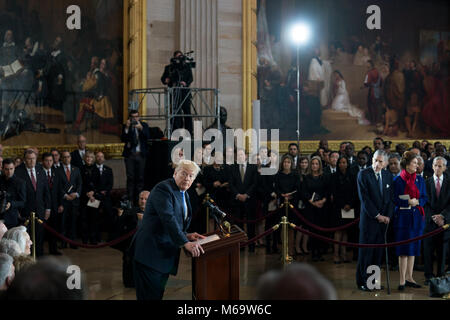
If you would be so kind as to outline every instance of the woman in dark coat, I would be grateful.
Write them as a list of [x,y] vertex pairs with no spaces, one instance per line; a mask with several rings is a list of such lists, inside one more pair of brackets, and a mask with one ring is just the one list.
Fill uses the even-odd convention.
[[[330,194],[330,183],[328,178],[323,174],[322,161],[319,156],[316,156],[311,159],[309,172],[305,177],[303,182],[301,195],[305,204],[305,217],[312,223],[321,227],[326,227],[328,218],[327,202],[329,202]],[[327,246],[326,244],[314,238],[311,238],[311,243],[312,257],[313,261],[323,261],[322,254]],[[306,227],[308,229],[317,234],[327,235],[320,231]]]
[[[341,226],[349,223],[355,219],[353,218],[342,218],[342,212],[350,212],[352,209],[355,216],[355,209],[357,201],[357,189],[356,178],[349,169],[348,165],[348,161],[346,157],[341,156],[338,160],[336,173],[331,175],[331,181],[333,205],[332,206],[333,209],[332,224],[335,227]],[[342,262],[347,263],[351,261],[347,259],[346,248],[335,243],[334,248],[334,263],[338,264]],[[334,240],[346,242],[348,241],[347,229],[334,232]],[[339,254],[341,248],[341,256]]]

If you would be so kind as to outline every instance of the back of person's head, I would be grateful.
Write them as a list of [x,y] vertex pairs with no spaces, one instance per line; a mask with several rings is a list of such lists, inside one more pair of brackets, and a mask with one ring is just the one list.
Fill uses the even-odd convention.
[[8,239],[5,238],[0,240],[0,253],[5,253],[9,255],[14,258],[15,257],[19,256],[22,252],[20,247],[18,243],[16,241],[9,239]]
[[0,253],[0,290],[2,290],[8,288],[11,284],[11,283],[14,278],[14,273],[13,258],[7,254],[3,253]]
[[32,256],[25,255],[21,254],[23,255],[20,255],[13,257],[14,262],[15,272],[16,274],[27,269],[31,266],[35,264],[36,262],[33,258]]
[[257,299],[262,300],[337,300],[337,295],[336,290],[330,282],[313,267],[305,263],[293,263],[282,271],[271,271],[265,274],[259,279],[257,289]]
[[3,220],[0,220],[0,240],[2,239],[4,235],[7,231],[8,230]]
[[85,299],[85,284],[82,278],[80,280],[80,288],[69,288],[72,283],[70,277],[75,275],[68,272],[69,261],[65,259],[60,259],[53,257],[46,257],[18,273],[12,284],[8,289],[6,296],[6,300],[81,300]]
[[21,251],[20,253],[22,254],[25,252],[26,244],[26,237],[25,232],[26,234],[26,228],[23,226],[19,226],[10,229],[5,233],[4,238],[16,241],[18,244]]

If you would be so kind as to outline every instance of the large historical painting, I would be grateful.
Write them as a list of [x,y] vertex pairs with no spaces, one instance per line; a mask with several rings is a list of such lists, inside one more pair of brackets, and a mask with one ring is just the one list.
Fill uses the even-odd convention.
[[122,122],[123,80],[123,0],[0,0],[0,31],[1,35],[0,56],[0,137],[2,145],[57,145],[74,143],[76,136],[81,133],[87,137],[89,143],[110,143],[119,142],[120,126]]
[[[450,58],[449,23],[449,6],[446,1],[396,0],[383,1],[345,0],[258,0],[258,97],[261,103],[261,128],[280,128],[280,140],[297,140],[297,49],[299,54],[300,78],[300,139],[315,140],[322,138],[334,140],[355,139],[371,139],[377,135],[393,139],[450,138],[449,63]],[[301,21],[310,26],[311,33],[308,41],[298,47],[291,41],[290,29],[296,21]],[[380,29],[368,29],[367,22],[375,23],[374,11],[367,13],[367,8],[372,5],[379,7]]]

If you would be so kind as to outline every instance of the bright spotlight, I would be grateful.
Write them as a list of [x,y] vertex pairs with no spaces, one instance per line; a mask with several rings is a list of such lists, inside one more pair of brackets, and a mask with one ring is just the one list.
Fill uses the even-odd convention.
[[294,25],[291,31],[291,34],[293,42],[298,45],[307,42],[310,36],[310,27],[305,24],[298,24]]

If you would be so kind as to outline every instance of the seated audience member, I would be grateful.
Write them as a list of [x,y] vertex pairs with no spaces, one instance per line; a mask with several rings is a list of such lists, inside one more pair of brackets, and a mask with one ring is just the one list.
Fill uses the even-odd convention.
[[[232,202],[232,211],[235,216],[242,220],[255,220],[255,202],[254,198],[256,194],[257,173],[258,174],[256,165],[249,164],[247,160],[247,155],[244,149],[237,149],[237,164],[232,165],[229,179]],[[255,224],[248,224],[247,227],[249,240],[255,236]],[[249,244],[249,252],[255,252],[255,244]],[[240,225],[241,229],[243,226],[241,223]]]
[[[280,202],[284,202],[286,199],[292,204],[298,203],[298,195],[300,188],[300,179],[297,172],[294,168],[293,159],[290,155],[287,154],[282,157],[280,164],[280,169],[275,177],[274,182],[275,192]],[[294,230],[290,227],[288,234],[288,252],[289,256],[294,256],[295,253],[294,248]],[[288,220],[294,223],[298,224],[295,214],[290,212],[288,218]]]
[[0,242],[0,253],[5,253],[9,255],[14,258],[15,257],[21,255],[22,253],[21,249],[19,245],[16,241],[8,239],[1,239]]
[[321,274],[312,266],[305,263],[295,263],[288,265],[284,271],[273,270],[266,273],[261,276],[258,281],[256,298],[259,300],[337,300],[337,293],[331,282]]
[[[139,195],[139,207],[134,207],[130,209],[118,209],[117,214],[114,220],[114,230],[113,235],[116,239],[130,232],[139,226],[144,214],[146,203],[151,192],[144,190]],[[129,249],[131,242],[131,237],[113,247],[123,252],[122,277],[123,283],[126,288],[134,288],[135,286],[133,276],[133,263],[132,265],[133,258],[128,249]]]
[[[65,259],[60,259],[53,257],[45,257],[33,265],[28,267],[25,272],[18,273],[13,282],[6,292],[6,300],[83,300],[87,297],[85,290],[87,287],[82,273],[79,288],[75,286],[76,282],[69,278],[72,274],[67,272],[71,263]],[[72,283],[74,287],[67,285]]]
[[[346,219],[342,217],[342,211],[348,212],[351,210],[355,211],[357,203],[357,191],[356,178],[351,171],[346,157],[341,156],[338,161],[337,172],[331,177],[331,191],[333,198],[333,202],[332,225],[336,227],[344,225],[352,221],[354,219]],[[351,261],[347,257],[346,247],[335,244],[334,247],[334,264],[340,264],[341,262],[348,263]],[[348,239],[347,230],[336,231],[333,238],[338,241],[347,242]]]
[[3,253],[0,253],[0,291],[4,291],[8,289],[13,281],[15,276],[15,271],[13,262],[13,258],[7,254]]
[[31,245],[33,244],[28,233],[27,232],[25,227],[23,226],[19,226],[10,229],[5,233],[4,238],[16,241],[19,245],[20,249],[20,254],[30,255],[31,253]]
[[14,261],[15,273],[18,274],[18,273],[27,269],[31,266],[35,264],[37,262],[30,256],[23,255],[20,255],[13,257]]
[[8,230],[6,226],[5,225],[3,220],[0,220],[0,240],[2,239],[4,235]]
[[388,167],[388,171],[393,175],[393,179],[394,178],[400,175],[401,170],[400,165],[400,156],[397,154],[391,154],[389,157]]
[[[433,161],[433,165],[434,175],[426,180],[426,190],[429,201],[424,205],[425,215],[425,224],[424,233],[430,232],[450,222],[450,185],[449,176],[444,173],[448,162],[442,157],[436,157]],[[450,229],[447,230],[435,236],[424,239],[424,258],[426,285],[429,285],[429,279],[435,276],[441,276],[445,275],[445,269],[446,257],[448,253],[450,238]],[[433,256],[436,251],[437,259],[437,273],[433,273]]]

